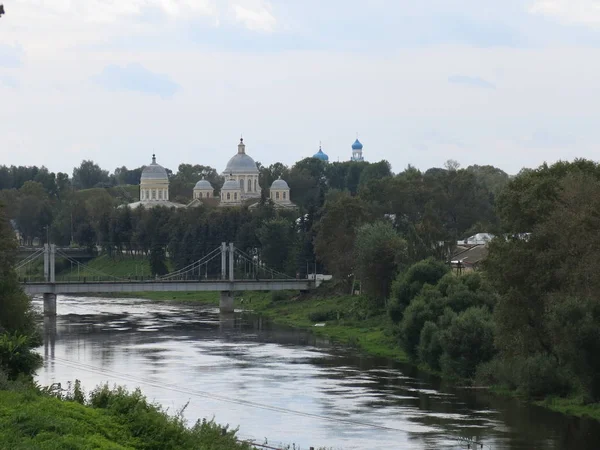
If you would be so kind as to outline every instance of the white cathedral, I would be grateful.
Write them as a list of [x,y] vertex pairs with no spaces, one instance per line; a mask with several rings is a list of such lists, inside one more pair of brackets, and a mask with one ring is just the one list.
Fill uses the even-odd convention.
[[[262,189],[259,183],[259,170],[254,160],[246,154],[244,140],[241,137],[237,153],[231,158],[222,174],[226,180],[220,191],[220,198],[216,198],[220,206],[238,206],[245,202],[257,204],[251,200],[261,198]],[[201,205],[202,200],[214,199],[214,189],[210,182],[203,178],[197,182],[193,190],[193,199],[187,206],[169,201],[169,182],[168,175],[164,167],[156,163],[156,157],[153,155],[151,164],[144,167],[141,175],[140,186],[140,201],[128,205],[133,209],[143,205],[145,208],[157,206],[176,207],[189,207]],[[272,183],[269,196],[277,208],[296,208],[290,199],[290,188],[284,180],[278,179]]]

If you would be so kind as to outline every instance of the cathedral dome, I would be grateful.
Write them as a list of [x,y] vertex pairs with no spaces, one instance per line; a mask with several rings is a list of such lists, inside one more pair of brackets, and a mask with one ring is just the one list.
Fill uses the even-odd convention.
[[168,176],[166,171],[164,167],[156,163],[156,158],[154,154],[152,158],[152,163],[144,168],[141,175],[141,181],[168,181]]
[[194,190],[211,190],[214,188],[213,187],[209,181],[203,178],[197,182],[194,188]]
[[352,145],[352,149],[355,150],[361,150],[363,149],[363,145],[357,138],[354,143]]
[[270,189],[289,189],[287,182],[279,177],[279,179],[275,180],[272,184]]
[[238,153],[231,158],[228,163],[223,173],[227,175],[232,174],[258,174],[259,171],[254,160],[249,156],[245,152],[245,144],[243,143],[243,139],[240,139],[240,143],[238,146]]
[[235,180],[227,180],[223,185],[223,186],[221,189],[222,191],[227,190],[238,190],[241,188],[240,187],[239,183]]
[[329,161],[329,159],[328,155],[324,153],[320,147],[318,152],[312,156],[315,158],[324,161]]

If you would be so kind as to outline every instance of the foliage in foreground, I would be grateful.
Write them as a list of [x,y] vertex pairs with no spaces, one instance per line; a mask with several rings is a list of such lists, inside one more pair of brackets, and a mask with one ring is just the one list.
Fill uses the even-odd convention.
[[98,449],[123,450],[135,449],[156,450],[182,449],[205,450],[243,450],[252,448],[247,444],[238,442],[235,437],[235,431],[206,420],[200,421],[190,428],[186,427],[181,411],[175,416],[170,416],[158,406],[150,403],[141,395],[140,391],[128,392],[122,388],[99,387],[91,393],[87,399],[76,383],[75,388],[57,398],[40,392],[29,386],[3,382],[0,376],[0,389],[12,389],[0,391],[0,448],[36,450]]

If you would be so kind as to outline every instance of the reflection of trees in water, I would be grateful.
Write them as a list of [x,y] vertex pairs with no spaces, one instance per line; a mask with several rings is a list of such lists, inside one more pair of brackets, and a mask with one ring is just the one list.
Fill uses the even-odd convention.
[[[329,380],[335,383],[317,383],[321,393],[314,399],[327,414],[336,417],[359,417],[368,422],[384,413],[383,421],[395,417],[427,428],[408,433],[408,439],[421,442],[420,447],[431,448],[455,436],[465,435],[479,438],[492,448],[523,449],[537,448],[564,449],[576,448],[593,450],[600,441],[600,424],[590,420],[570,418],[533,406],[525,406],[514,400],[494,396],[484,391],[456,388],[434,376],[419,371],[413,366],[358,354],[355,350],[336,346],[332,352],[302,352],[298,358],[286,358],[275,362],[292,366],[297,364],[316,368],[311,374],[299,373],[298,380],[310,383],[305,377]],[[166,338],[188,345],[196,341],[218,341],[230,344],[241,343],[240,347],[216,345],[201,348],[208,355],[225,356],[234,360],[236,369],[240,370],[272,363],[275,357],[252,354],[247,344],[275,344],[293,349],[307,350],[306,346],[330,346],[329,340],[317,338],[309,333],[275,325],[260,317],[249,313],[220,316],[216,310],[199,310],[149,312],[141,315],[119,314],[102,314],[61,316],[58,321],[44,321],[44,355],[53,355],[57,340],[70,353],[87,347],[102,367],[116,364],[117,353],[141,355],[150,367],[158,370],[168,348],[153,345]]]

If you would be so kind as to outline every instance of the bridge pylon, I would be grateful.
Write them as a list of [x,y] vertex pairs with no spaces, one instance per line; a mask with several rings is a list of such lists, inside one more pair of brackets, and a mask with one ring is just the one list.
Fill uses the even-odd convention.
[[55,266],[56,248],[56,244],[49,244],[45,243],[44,246],[44,277],[46,282],[55,283]]

